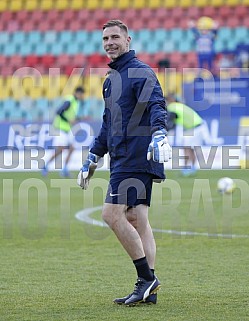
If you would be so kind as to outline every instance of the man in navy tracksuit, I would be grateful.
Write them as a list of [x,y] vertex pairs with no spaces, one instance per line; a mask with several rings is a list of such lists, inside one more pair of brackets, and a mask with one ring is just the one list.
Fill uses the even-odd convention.
[[163,162],[168,161],[171,157],[171,149],[167,141],[165,100],[159,82],[151,68],[137,59],[133,50],[129,50],[130,39],[127,26],[118,20],[112,20],[103,25],[103,47],[111,61],[109,67],[111,68],[103,85],[103,95],[105,102],[105,107],[101,129],[78,176],[78,183],[82,188],[86,189],[97,165],[98,160],[108,152],[110,156],[110,181],[102,213],[103,218],[114,232],[121,243],[133,261],[137,271],[138,277],[134,291],[130,294],[122,298],[115,299],[114,302],[131,306],[142,302],[149,303],[156,303],[157,297],[156,293],[160,286],[160,282],[154,274],[154,267],[156,251],[156,245],[148,218],[148,208],[150,204],[152,186],[153,180],[161,181],[165,179]]

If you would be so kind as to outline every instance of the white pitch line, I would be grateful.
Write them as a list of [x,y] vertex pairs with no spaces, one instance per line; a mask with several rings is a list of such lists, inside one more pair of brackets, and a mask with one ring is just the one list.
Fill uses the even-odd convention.
[[[163,233],[167,234],[185,236],[201,236],[212,237],[231,238],[249,238],[249,235],[230,234],[214,233],[199,232],[187,231],[167,230],[152,228],[153,232]],[[91,214],[102,209],[102,206],[97,207],[84,209],[80,211],[75,214],[76,219],[87,224],[102,227],[108,227],[108,226],[105,222],[94,219],[90,217]]]

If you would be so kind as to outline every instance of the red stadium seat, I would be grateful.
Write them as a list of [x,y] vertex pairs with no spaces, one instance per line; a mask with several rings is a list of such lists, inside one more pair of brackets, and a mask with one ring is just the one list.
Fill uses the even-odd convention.
[[233,16],[228,17],[226,22],[227,26],[233,28],[237,27],[241,25],[241,22],[239,18],[233,15]]
[[225,19],[234,14],[234,8],[232,8],[228,6],[222,6],[218,8],[217,9],[217,14]]
[[144,22],[142,20],[138,19],[134,20],[133,20],[131,24],[131,20],[129,23],[130,27],[130,29],[136,30],[139,30],[143,28],[144,28]]
[[162,19],[162,21],[166,19],[167,19],[167,18],[169,15],[170,10],[168,10],[164,7],[159,8],[155,9],[153,11],[153,16],[156,20],[157,19],[161,21]]
[[49,24],[49,22],[53,22],[57,20],[59,20],[60,16],[60,12],[55,9],[51,10],[50,10],[46,12],[46,18],[48,22]]
[[37,23],[36,29],[37,29],[42,32],[45,32],[50,30],[53,29],[52,25],[49,23],[44,23],[44,20],[41,20],[41,21]]
[[217,14],[217,8],[216,8],[212,6],[205,6],[207,7],[203,7],[202,10],[203,11],[202,14],[204,16],[208,16],[212,18],[216,16]]
[[246,16],[248,20],[249,14],[249,7],[247,6],[248,7],[241,5],[239,5],[234,8],[233,9],[234,15],[238,16],[236,17],[241,17],[246,18]]
[[171,17],[169,17],[163,21],[162,28],[169,29],[171,29],[175,27],[175,22],[173,18]]
[[97,67],[101,66],[103,62],[102,55],[101,55],[97,53],[93,54],[88,57],[88,62],[91,68],[92,67]]
[[71,22],[69,21],[74,20],[76,15],[75,11],[71,9],[66,9],[68,10],[64,10],[60,12],[60,16],[61,16],[60,18],[66,21],[67,21]]
[[153,19],[152,12],[153,11],[149,8],[144,8],[140,10],[139,11],[139,17],[144,20],[146,21],[147,20]]
[[[29,20],[28,20],[26,21],[22,24],[22,25],[21,29],[26,32],[30,32],[34,30],[35,29],[34,26],[34,22]],[[44,22],[43,23],[44,25]]]
[[[58,56],[56,62],[57,66],[60,67],[64,67],[68,65],[72,62],[72,57],[66,54],[65,54]],[[74,61],[74,58],[73,59]]]
[[174,7],[176,8],[172,8],[171,15],[176,21],[176,19],[179,20],[186,14],[186,11],[181,7]]
[[50,29],[54,29],[56,31],[62,31],[67,29],[66,24],[66,22],[62,20],[57,20],[59,21],[55,21],[53,25],[54,26],[50,26]]
[[8,65],[8,57],[6,56],[0,55],[0,67],[7,65]]
[[24,21],[28,21],[26,20],[30,19],[30,13],[28,11],[24,10],[19,10],[21,11],[17,11],[16,14],[16,19],[19,23]]
[[45,68],[54,67],[55,57],[51,55],[45,55],[41,57],[41,63]]
[[9,22],[9,21],[14,19],[14,12],[7,10],[3,12],[2,11],[1,20],[5,22]]
[[76,54],[78,55],[74,55],[71,60],[71,64],[73,61],[73,65],[77,67],[84,67],[84,65],[85,65],[87,61],[87,57],[85,55],[81,54]]
[[9,60],[8,65],[13,67],[14,68],[20,68],[26,66],[25,62],[25,58],[19,55],[14,55],[12,56],[11,56]]
[[69,29],[72,31],[77,31],[81,29],[82,29],[82,22],[78,20],[74,19],[70,21],[69,22]]
[[41,10],[36,10],[30,13],[30,14],[32,18],[32,20],[36,23],[40,22],[41,20],[44,24],[44,19],[46,18],[47,20],[47,13],[46,13]]
[[154,18],[150,19],[146,22],[146,28],[147,28],[151,30],[155,30],[156,29],[161,28],[161,24],[160,20],[156,19],[152,19]]
[[31,67],[36,67],[38,65],[39,61],[39,57],[35,55],[30,55],[26,57],[25,62],[26,66]]
[[82,9],[82,10],[77,11],[76,15],[78,16],[76,18],[83,22],[86,22],[89,18],[90,20],[91,15],[90,11],[86,9]]
[[190,8],[186,8],[186,15],[189,20],[194,20],[198,19],[201,15],[202,13],[199,7],[188,7]]

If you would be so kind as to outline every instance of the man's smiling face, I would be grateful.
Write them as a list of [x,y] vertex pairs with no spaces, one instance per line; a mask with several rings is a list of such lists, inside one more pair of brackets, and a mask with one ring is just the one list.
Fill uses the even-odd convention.
[[108,27],[103,30],[103,47],[107,54],[108,58],[109,58],[113,61],[123,54],[129,51],[129,46],[131,39],[126,32],[119,27],[118,26],[114,26],[112,27]]

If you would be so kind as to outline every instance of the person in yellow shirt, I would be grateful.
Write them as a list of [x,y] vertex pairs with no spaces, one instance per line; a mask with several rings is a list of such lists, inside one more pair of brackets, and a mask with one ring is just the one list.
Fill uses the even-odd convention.
[[79,109],[79,101],[83,99],[84,93],[84,89],[81,87],[77,87],[75,90],[73,95],[66,96],[64,102],[57,111],[53,122],[53,126],[55,130],[56,134],[54,141],[54,146],[56,146],[55,152],[47,162],[45,166],[43,167],[42,171],[42,175],[45,176],[48,174],[48,165],[60,155],[67,148],[68,152],[65,163],[61,171],[61,176],[68,177],[70,176],[67,166],[71,156],[74,149],[73,143],[74,139],[71,129],[72,126],[76,121]]
[[192,175],[196,173],[196,161],[195,146],[202,146],[204,142],[206,143],[210,143],[210,139],[207,135],[206,126],[206,122],[202,119],[198,113],[188,106],[178,101],[174,94],[170,94],[166,97],[168,116],[168,130],[174,129],[177,125],[178,126],[182,127],[183,133],[182,140],[182,145],[184,149],[185,162],[184,167],[182,171],[182,176],[187,176]]

